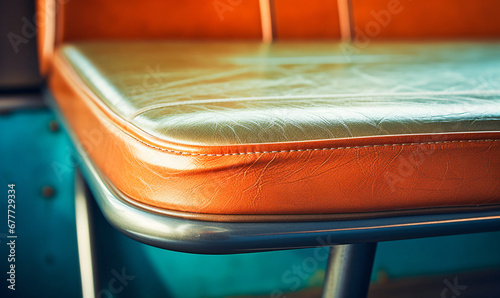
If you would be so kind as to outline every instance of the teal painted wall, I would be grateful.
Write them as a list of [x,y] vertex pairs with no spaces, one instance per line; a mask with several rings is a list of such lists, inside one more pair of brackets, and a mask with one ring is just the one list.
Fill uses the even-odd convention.
[[[0,262],[1,269],[0,297],[79,297],[81,292],[74,215],[72,170],[70,167],[66,180],[58,176],[52,167],[54,163],[67,164],[65,151],[69,144],[67,137],[63,131],[53,132],[49,127],[49,123],[56,118],[49,110],[18,111],[0,116]],[[6,290],[6,285],[7,259],[6,235],[7,231],[7,185],[11,183],[15,183],[16,197],[16,268],[16,294]],[[55,188],[54,196],[47,198],[42,195],[42,189],[45,185]]]

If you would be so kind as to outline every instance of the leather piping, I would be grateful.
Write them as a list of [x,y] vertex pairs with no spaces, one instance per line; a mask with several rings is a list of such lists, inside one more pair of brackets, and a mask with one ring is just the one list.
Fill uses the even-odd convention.
[[208,154],[187,152],[171,150],[157,147],[148,144],[143,142],[142,141],[131,136],[131,137],[140,142],[150,147],[163,151],[171,153],[183,155],[200,156],[231,156],[240,155],[263,154],[286,153],[299,152],[318,151],[333,150],[356,149],[364,148],[387,147],[409,146],[418,145],[431,145],[435,144],[458,143],[488,142],[499,142],[500,140],[494,139],[465,140],[453,141],[420,142],[412,143],[403,143],[387,144],[373,145],[338,147],[324,148],[294,149],[287,150],[265,151],[242,152],[219,154]]

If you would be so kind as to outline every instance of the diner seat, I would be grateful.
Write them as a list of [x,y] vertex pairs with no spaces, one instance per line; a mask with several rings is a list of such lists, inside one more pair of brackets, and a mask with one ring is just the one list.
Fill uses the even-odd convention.
[[294,221],[355,218],[396,214],[412,214],[453,211],[500,204],[500,46],[499,42],[465,42],[373,43],[365,48],[338,42],[281,43],[267,44],[252,42],[165,42],[103,41],[65,43],[57,48],[50,65],[49,87],[63,116],[81,146],[109,184],[131,204],[155,208],[172,216],[213,221]]
[[[83,297],[102,295],[94,281],[99,269],[93,236],[97,212],[93,199],[106,219],[121,232],[146,244],[170,250],[206,254],[230,254],[304,248],[330,246],[322,297],[367,297],[377,242],[500,230],[500,42],[500,27],[495,14],[499,1],[442,0],[437,1],[335,0],[160,1],[152,0],[125,2],[38,0],[37,21],[40,69],[48,84],[43,97],[51,104],[75,146],[75,205]],[[271,296],[284,296],[278,289]]]

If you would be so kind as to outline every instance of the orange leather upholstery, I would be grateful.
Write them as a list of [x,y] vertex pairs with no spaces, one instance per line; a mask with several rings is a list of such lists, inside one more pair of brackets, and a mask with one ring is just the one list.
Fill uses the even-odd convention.
[[213,1],[187,0],[178,1],[174,0],[162,1],[155,0],[133,1],[111,1],[87,0],[85,1],[67,1],[62,8],[64,17],[61,25],[64,29],[62,39],[66,41],[82,40],[123,39],[243,39],[254,39],[258,40],[262,37],[259,5],[258,0],[217,0]]
[[[104,2],[100,1],[57,1],[56,14],[40,18],[41,54],[51,90],[79,143],[111,184],[131,202],[164,209],[180,215],[195,214],[211,220],[230,215],[273,216],[311,215],[313,219],[324,215],[446,207],[500,204],[500,70],[499,45],[495,43],[379,44],[371,40],[388,38],[487,37],[498,36],[500,31],[494,15],[498,5],[496,1],[438,1],[352,0],[352,13],[359,43],[349,44],[294,43],[284,44],[159,42],[164,39],[262,39],[261,18],[258,0]],[[340,35],[337,2],[315,0],[307,2],[274,0],[276,39],[338,39]],[[40,0],[40,8],[46,7],[55,0]],[[146,42],[130,42],[141,39],[158,40]]]
[[470,44],[372,45],[353,57],[344,57],[341,44],[283,44],[268,45],[228,43],[194,44],[182,43],[85,43],[64,46],[57,50],[49,83],[58,104],[85,151],[114,186],[132,201],[176,212],[207,214],[211,216],[240,214],[259,215],[329,214],[495,204],[500,203],[500,105],[498,44]]
[[500,23],[498,19],[500,7],[500,2],[495,0],[472,1],[468,0],[420,0],[416,1],[406,0],[351,0],[356,38],[361,41],[387,39],[426,39],[449,38],[471,38],[500,37]]
[[321,39],[338,40],[340,36],[339,22],[337,1],[311,0],[307,1],[297,0],[274,0],[274,11],[276,38],[277,40],[300,39]]
[[[55,44],[69,41],[94,40],[198,39],[244,39],[259,40],[263,37],[259,0],[186,0],[182,1],[168,0],[164,1],[150,0],[141,1],[55,0],[37,0],[38,11],[37,15],[39,35],[39,54],[42,73],[46,73]],[[485,0],[478,2],[466,0],[420,1],[400,0],[341,0],[352,4],[352,31],[358,41],[364,43],[380,39],[476,38],[500,37],[500,27],[496,14],[500,6],[496,0]],[[271,5],[273,9],[275,38],[279,40],[298,39],[319,39],[339,40],[340,34],[339,14],[348,15],[346,11],[339,11],[337,0],[312,0],[308,1],[288,0],[273,0]]]
[[38,41],[40,68],[42,74],[47,74],[54,48],[63,42],[79,40],[128,40],[161,39],[243,39],[258,40],[262,38],[259,0],[185,0],[179,1],[175,0],[113,1],[90,0],[86,1],[72,0],[37,0],[37,11]]

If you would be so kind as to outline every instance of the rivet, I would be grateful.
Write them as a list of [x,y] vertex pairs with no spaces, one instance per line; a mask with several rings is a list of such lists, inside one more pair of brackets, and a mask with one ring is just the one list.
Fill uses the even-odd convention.
[[42,188],[42,196],[46,198],[52,198],[55,194],[55,189],[53,187],[49,186],[45,186],[43,187]]
[[57,121],[53,120],[49,122],[49,127],[50,131],[54,132],[58,132],[60,129],[59,123]]

